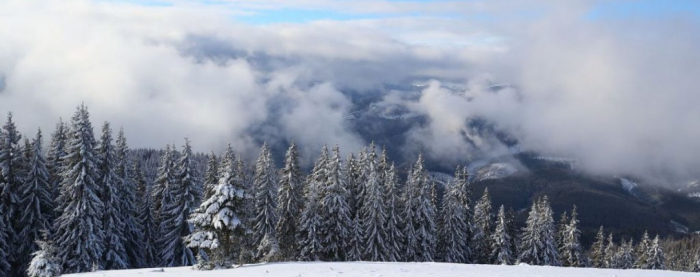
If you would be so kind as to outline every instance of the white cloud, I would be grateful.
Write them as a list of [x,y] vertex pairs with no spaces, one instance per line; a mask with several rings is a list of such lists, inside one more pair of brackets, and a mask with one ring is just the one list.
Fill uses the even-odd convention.
[[[377,91],[387,84],[405,84],[419,80],[435,79],[418,101],[410,102],[410,108],[431,118],[430,124],[411,130],[408,148],[419,147],[437,159],[454,160],[477,153],[495,155],[505,151],[501,144],[472,135],[473,146],[464,143],[464,135],[471,135],[463,122],[478,115],[513,133],[524,147],[550,154],[576,157],[590,170],[599,173],[624,173],[669,178],[683,178],[700,174],[700,114],[697,72],[700,68],[700,27],[696,18],[621,19],[617,21],[593,21],[585,17],[592,1],[542,2],[483,1],[422,3],[374,1],[361,5],[353,1],[227,1],[223,6],[177,1],[166,7],[86,1],[28,1],[11,0],[0,2],[0,74],[5,86],[0,93],[0,112],[13,111],[22,131],[33,134],[35,126],[50,130],[58,117],[68,118],[81,101],[89,105],[96,126],[108,118],[115,126],[124,125],[134,147],[158,147],[190,137],[198,150],[220,149],[231,140],[239,151],[250,153],[260,141],[297,140],[308,153],[326,143],[338,143],[349,152],[366,142],[346,125],[345,116],[352,108],[351,99],[340,91]],[[285,7],[340,11],[352,13],[384,13],[396,16],[369,19],[252,26],[237,22],[235,18],[258,11]],[[493,94],[487,87],[494,83],[510,83],[516,87]],[[489,20],[474,19],[480,12],[494,15]],[[442,87],[446,84],[459,87],[457,94]],[[537,11],[537,16],[518,15],[522,11]]]

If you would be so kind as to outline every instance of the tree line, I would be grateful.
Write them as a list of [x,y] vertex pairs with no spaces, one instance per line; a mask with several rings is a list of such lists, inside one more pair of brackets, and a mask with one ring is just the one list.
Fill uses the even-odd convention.
[[[430,179],[421,155],[410,168],[404,182],[384,151],[378,152],[374,144],[342,159],[338,145],[329,150],[324,146],[310,173],[302,174],[297,146],[292,142],[285,156],[283,169],[276,169],[270,149],[264,143],[252,171],[242,157],[237,157],[230,145],[220,157],[211,153],[204,172],[198,172],[190,142],[186,139],[181,150],[169,145],[162,152],[156,178],[151,183],[146,177],[140,160],[132,154],[122,129],[114,140],[110,123],[103,124],[99,140],[95,137],[87,107],[80,105],[68,124],[60,121],[52,135],[47,151],[43,149],[41,131],[30,141],[19,134],[10,113],[0,135],[0,276],[46,276],[100,270],[150,267],[191,266],[200,269],[229,268],[241,263],[280,261],[397,261],[505,264],[527,263],[533,265],[612,268],[666,269],[666,259],[658,235],[652,240],[646,233],[635,246],[633,240],[617,242],[601,228],[589,252],[581,245],[576,208],[556,222],[546,196],[533,202],[524,228],[517,231],[514,211],[501,206],[494,212],[487,188],[479,200],[472,204],[467,168],[457,167],[453,180],[445,184],[442,194]],[[686,270],[698,271],[697,249],[683,256]]]

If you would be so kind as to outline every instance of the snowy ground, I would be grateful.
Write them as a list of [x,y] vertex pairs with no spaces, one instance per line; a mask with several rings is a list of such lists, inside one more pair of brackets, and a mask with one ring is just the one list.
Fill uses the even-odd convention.
[[306,263],[298,262],[296,263],[279,263],[248,265],[235,269],[208,271],[195,271],[188,267],[166,268],[162,272],[158,269],[144,269],[113,271],[105,271],[68,275],[64,276],[87,277],[226,277],[254,277],[258,276],[281,277],[325,277],[332,276],[355,277],[396,277],[400,276],[415,277],[425,277],[432,276],[449,277],[453,276],[486,277],[585,277],[593,276],[618,277],[666,277],[697,276],[697,274],[680,272],[648,270],[624,270],[528,266],[524,265],[518,266],[473,265],[438,263],[381,263],[359,262],[331,263]]

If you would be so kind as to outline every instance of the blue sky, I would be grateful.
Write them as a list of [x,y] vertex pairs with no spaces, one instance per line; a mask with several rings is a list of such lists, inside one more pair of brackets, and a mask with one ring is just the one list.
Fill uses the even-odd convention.
[[[351,20],[419,16],[428,15],[440,18],[452,18],[459,17],[477,20],[490,20],[497,19],[499,15],[481,11],[470,12],[468,15],[447,10],[424,13],[419,10],[407,10],[395,12],[381,12],[371,11],[361,6],[365,4],[357,4],[353,6],[353,2],[345,0],[335,0],[318,1],[318,6],[304,1],[299,2],[292,0],[281,2],[260,0],[256,1],[238,1],[216,0],[186,1],[181,2],[176,0],[96,0],[104,2],[118,2],[150,6],[168,6],[180,3],[196,3],[207,6],[215,6],[223,8],[245,11],[246,15],[240,15],[235,18],[240,21],[252,24],[291,23],[302,23],[320,20]],[[595,20],[624,20],[634,18],[654,19],[660,17],[687,16],[700,17],[700,1],[692,0],[643,0],[635,1],[622,0],[618,1],[601,1],[594,5],[587,13],[587,18]],[[397,5],[431,6],[466,5],[481,2],[476,0],[457,1],[453,0],[385,0],[381,1],[366,1],[366,3],[374,3],[386,6]],[[540,5],[536,4],[509,14],[499,16],[532,18],[542,14],[546,8],[546,4]]]

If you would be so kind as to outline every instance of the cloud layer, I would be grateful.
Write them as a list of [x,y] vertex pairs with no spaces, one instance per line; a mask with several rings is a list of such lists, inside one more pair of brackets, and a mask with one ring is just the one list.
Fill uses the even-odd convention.
[[[605,174],[630,174],[675,181],[700,176],[700,78],[696,78],[700,68],[700,25],[697,16],[680,14],[593,20],[588,15],[595,5],[593,1],[567,1],[566,6],[540,1],[513,6],[508,1],[411,3],[377,1],[363,6],[340,1],[284,1],[292,8],[346,9],[350,13],[390,14],[394,16],[340,21],[326,20],[301,23],[250,25],[237,20],[255,11],[280,8],[275,1],[223,1],[221,6],[175,2],[164,7],[89,1],[32,2],[10,0],[0,3],[0,112],[13,111],[21,129],[30,134],[36,126],[50,130],[58,117],[68,118],[77,104],[85,101],[97,122],[109,120],[116,126],[123,125],[134,147],[158,147],[190,137],[200,151],[218,150],[231,141],[238,151],[253,155],[261,142],[298,142],[307,153],[317,151],[323,143],[338,143],[347,151],[355,151],[368,142],[350,127],[346,117],[354,109],[352,95],[379,94],[383,101],[399,103],[428,118],[428,123],[409,130],[406,145],[394,145],[407,151],[422,150],[434,158],[460,163],[475,156],[507,154],[506,146],[470,132],[465,122],[478,116],[515,135],[523,149],[576,158],[590,172]],[[420,97],[405,97],[405,92],[386,90],[386,85],[426,84]],[[494,93],[495,84],[511,85]],[[488,12],[487,20],[476,16]]]

